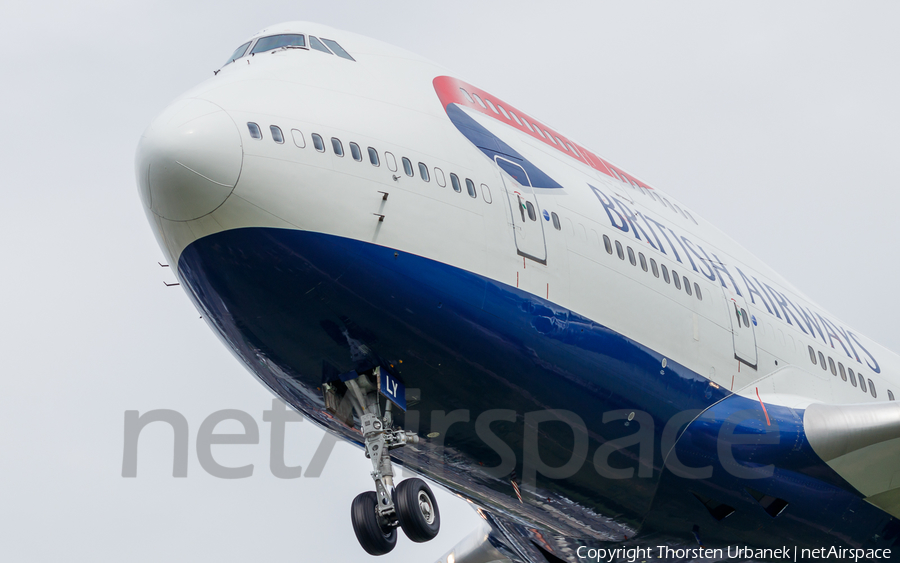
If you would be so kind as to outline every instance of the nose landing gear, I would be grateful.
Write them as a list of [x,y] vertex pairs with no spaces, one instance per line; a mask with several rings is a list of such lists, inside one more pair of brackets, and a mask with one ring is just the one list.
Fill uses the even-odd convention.
[[[429,486],[419,478],[406,479],[394,488],[392,463],[388,451],[412,443],[418,443],[419,437],[414,433],[393,427],[392,408],[395,403],[403,409],[405,405],[405,391],[400,383],[387,374],[382,374],[380,368],[374,368],[375,385],[366,374],[345,381],[350,401],[360,420],[361,430],[365,440],[365,455],[372,461],[375,490],[362,493],[355,498],[351,506],[351,520],[355,534],[362,548],[371,555],[384,555],[396,546],[398,526],[413,541],[419,543],[429,541],[437,535],[440,527],[440,515],[436,500]],[[382,416],[380,396],[384,391],[388,400]]]

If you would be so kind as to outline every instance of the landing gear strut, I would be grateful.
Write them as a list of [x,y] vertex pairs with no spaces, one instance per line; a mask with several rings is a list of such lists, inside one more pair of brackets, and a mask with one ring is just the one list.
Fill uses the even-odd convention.
[[[437,535],[440,527],[440,515],[434,495],[426,483],[418,478],[408,479],[394,486],[392,465],[389,454],[390,450],[419,442],[416,433],[394,428],[392,414],[393,400],[389,395],[382,415],[380,393],[383,386],[381,377],[391,377],[381,373],[380,368],[374,368],[375,383],[365,374],[346,381],[347,393],[354,410],[359,417],[362,433],[365,440],[365,455],[372,461],[375,491],[363,492],[355,498],[351,507],[351,518],[354,531],[359,542],[365,551],[372,555],[384,555],[396,546],[398,526],[413,541],[419,543],[429,541]],[[398,391],[397,382],[393,382],[393,388],[388,388],[388,392],[396,399]],[[405,398],[397,404],[405,406]]]

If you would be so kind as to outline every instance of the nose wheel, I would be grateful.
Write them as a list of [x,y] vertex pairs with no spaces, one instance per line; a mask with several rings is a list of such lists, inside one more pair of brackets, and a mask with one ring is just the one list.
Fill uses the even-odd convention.
[[378,514],[377,507],[377,495],[373,492],[369,491],[359,494],[353,501],[351,507],[351,518],[354,531],[358,541],[363,549],[371,555],[383,555],[388,553],[395,547],[397,540],[397,529]]
[[419,478],[412,478],[399,483],[395,490],[394,497],[400,526],[408,538],[414,542],[421,543],[429,541],[438,535],[440,527],[440,515],[436,500],[429,486]]
[[[379,391],[381,387],[380,368],[374,368],[374,384],[368,375],[364,374],[346,381],[346,386],[353,409],[359,417],[361,430],[365,441],[365,455],[372,461],[375,491],[363,492],[353,500],[351,507],[351,521],[356,536],[362,548],[371,555],[383,555],[390,552],[396,545],[398,527],[415,543],[427,542],[437,536],[440,528],[440,515],[435,497],[430,488],[423,480],[416,478],[407,479],[394,487],[392,465],[388,451],[412,443],[418,443],[418,435],[393,427],[392,410],[393,403],[388,399],[382,416]],[[403,408],[405,401],[398,404]]]

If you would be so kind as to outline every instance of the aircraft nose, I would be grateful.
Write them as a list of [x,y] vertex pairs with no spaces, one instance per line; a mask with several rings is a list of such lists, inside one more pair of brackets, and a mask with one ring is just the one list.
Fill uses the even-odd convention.
[[158,216],[175,221],[186,221],[201,217],[213,211],[227,199],[237,182],[242,168],[243,152],[239,130],[233,120],[221,107],[203,99],[184,99],[174,103],[155,119],[144,133],[139,143],[136,156],[136,173],[143,203]]

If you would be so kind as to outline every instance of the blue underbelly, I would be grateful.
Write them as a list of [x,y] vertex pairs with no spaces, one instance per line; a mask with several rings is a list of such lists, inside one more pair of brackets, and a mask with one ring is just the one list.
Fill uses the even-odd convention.
[[[297,230],[246,228],[226,231],[200,239],[189,246],[179,260],[179,274],[194,299],[229,347],[275,393],[333,432],[358,442],[358,436],[326,412],[321,392],[323,378],[380,365],[390,369],[421,397],[399,421],[422,436],[439,431],[441,436],[416,449],[398,450],[397,460],[501,513],[508,513],[580,538],[619,540],[641,526],[665,534],[688,537],[694,523],[703,523],[709,538],[759,540],[759,529],[771,530],[765,542],[811,542],[834,536],[839,527],[841,540],[859,544],[891,523],[814,456],[802,431],[802,413],[772,406],[768,414],[777,421],[778,443],[733,448],[738,463],[778,466],[774,474],[757,481],[753,490],[790,496],[788,508],[774,518],[765,512],[740,479],[730,476],[717,458],[716,437],[729,413],[760,408],[759,403],[730,395],[701,376],[670,360],[663,368],[661,354],[594,321],[524,291],[437,261],[356,240]],[[549,478],[537,472],[520,502],[510,482],[531,475],[526,454],[531,443],[525,425],[530,413],[564,410],[583,424],[584,432],[564,420],[544,422],[536,433],[539,462],[555,468],[571,463],[573,450],[584,454],[578,469],[563,478]],[[679,440],[675,452],[686,466],[713,466],[713,477],[691,480],[664,469],[663,439],[668,421],[686,409],[704,413]],[[594,457],[603,443],[633,435],[642,423],[652,438],[652,453],[635,444],[614,450],[604,462],[614,469],[634,469],[632,478],[612,478],[597,473]],[[489,430],[515,453],[514,465],[505,464],[504,454],[479,436],[477,421],[500,411],[505,419],[489,423]],[[715,521],[700,498],[735,507],[734,516]],[[626,419],[603,422],[604,413],[619,410],[647,413],[630,424]],[[767,436],[764,419],[746,421],[738,432]],[[840,507],[840,514],[822,517],[821,502]],[[857,517],[848,523],[845,513],[855,508]]]

